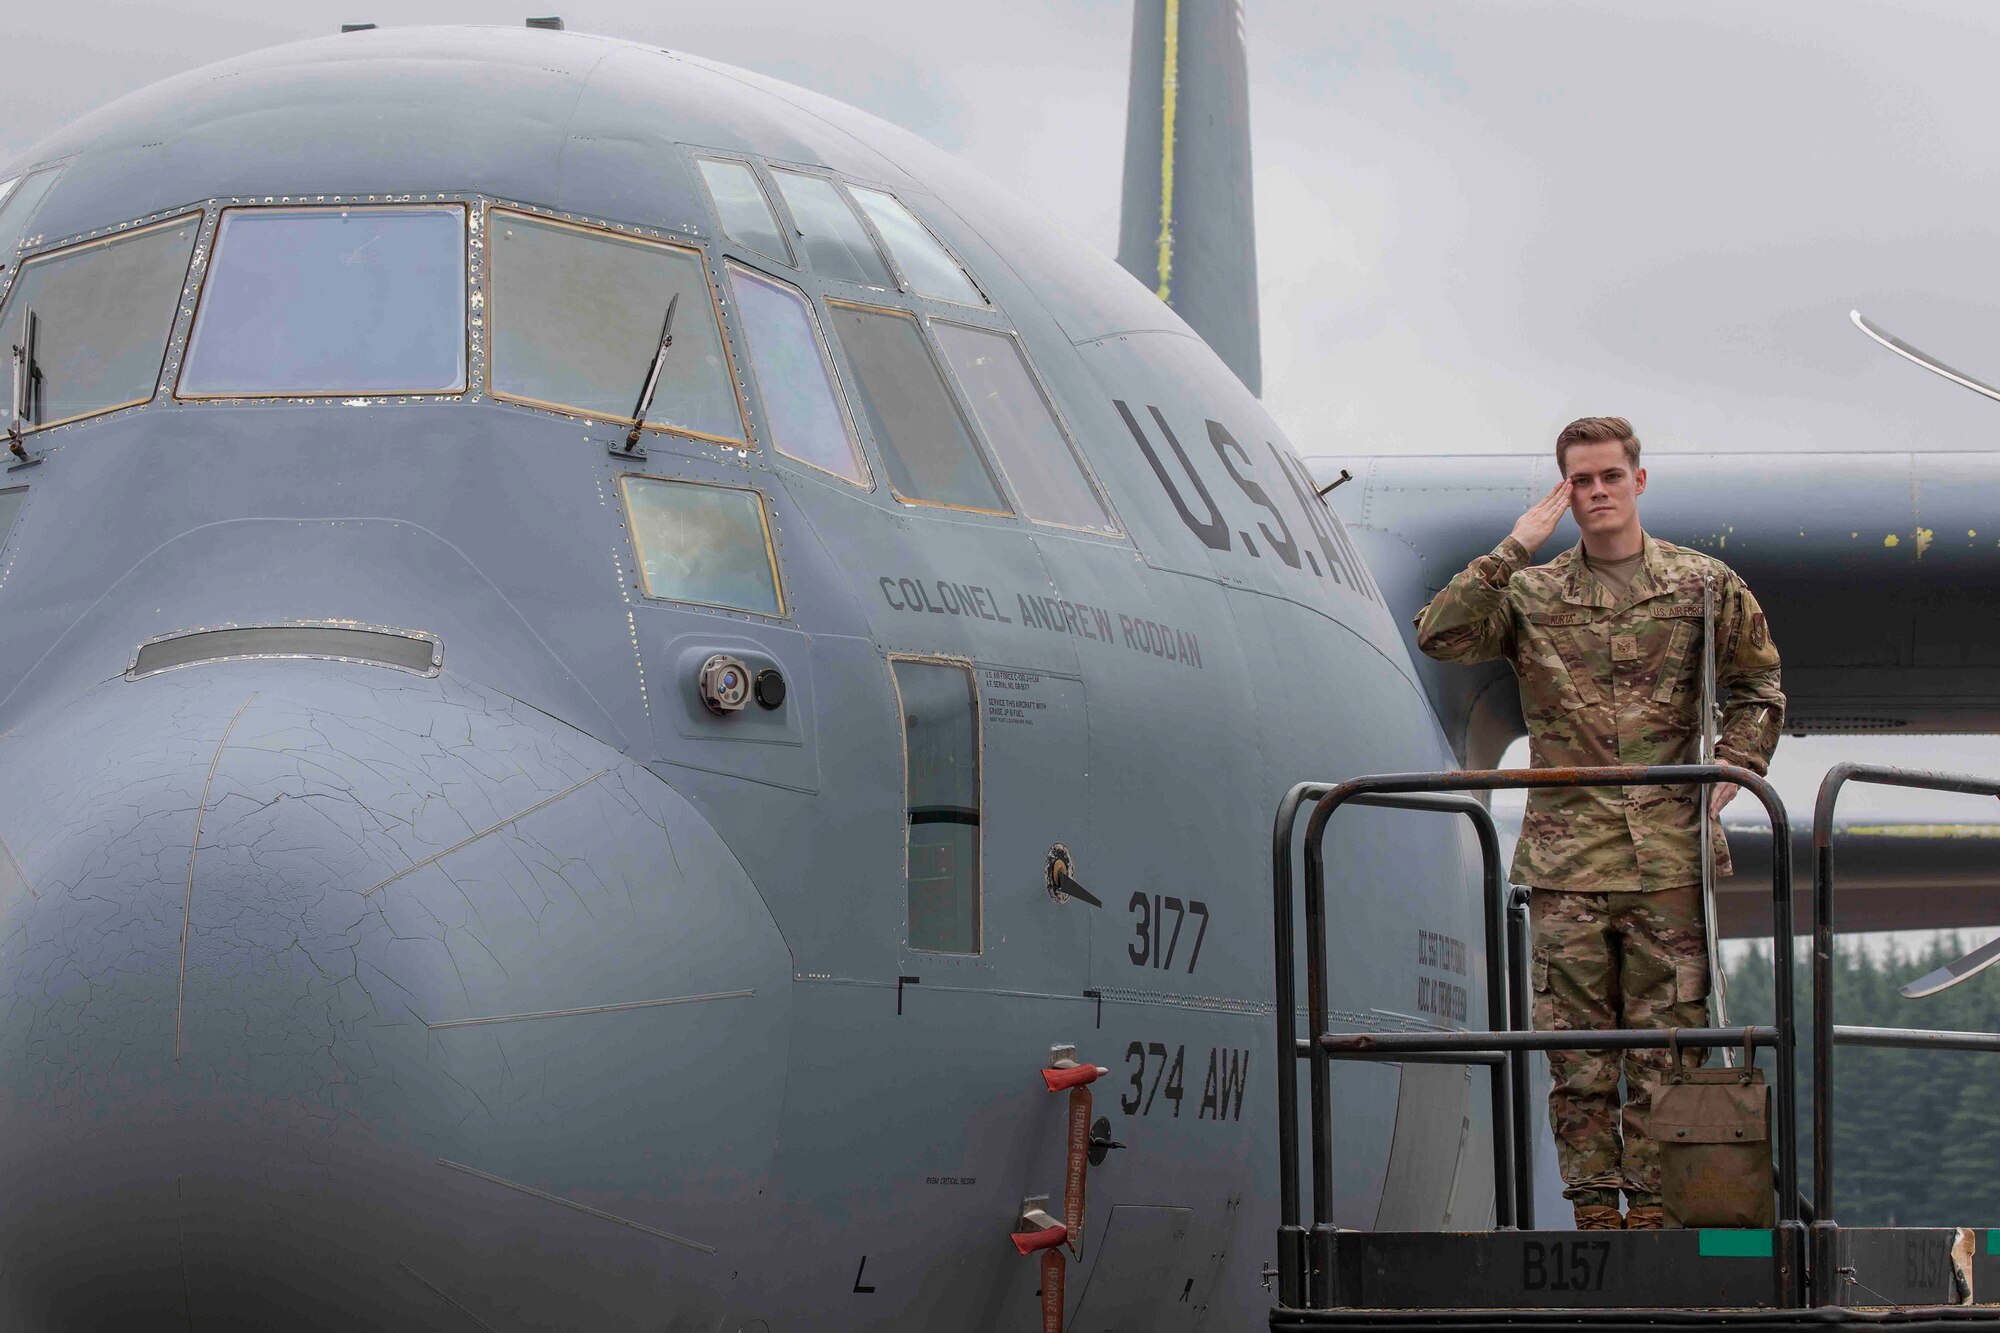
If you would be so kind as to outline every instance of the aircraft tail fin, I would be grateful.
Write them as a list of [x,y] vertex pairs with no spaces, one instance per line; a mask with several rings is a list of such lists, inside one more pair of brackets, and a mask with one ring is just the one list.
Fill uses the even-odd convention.
[[1246,55],[1241,0],[1135,0],[1118,260],[1197,331],[1254,394],[1262,390]]

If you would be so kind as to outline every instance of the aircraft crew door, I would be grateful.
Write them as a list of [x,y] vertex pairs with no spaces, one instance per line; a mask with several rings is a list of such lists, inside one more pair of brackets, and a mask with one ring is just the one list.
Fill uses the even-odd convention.
[[1075,884],[1090,893],[1089,737],[1080,678],[1050,671],[959,659],[891,658],[903,718],[908,806],[908,916],[901,971],[930,983],[1006,992],[1037,1001],[1032,1012],[1010,1004],[1007,1018],[1053,1033],[1047,1040],[1084,1041],[1095,1007],[1085,1005],[1092,929],[1101,910],[1079,896],[1049,892],[1049,861],[1060,843]]

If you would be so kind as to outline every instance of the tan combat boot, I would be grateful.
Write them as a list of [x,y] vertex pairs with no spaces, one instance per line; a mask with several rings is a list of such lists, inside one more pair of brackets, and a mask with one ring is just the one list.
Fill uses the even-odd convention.
[[1624,1228],[1630,1230],[1659,1230],[1663,1228],[1663,1209],[1661,1205],[1646,1205],[1634,1204],[1629,1207],[1624,1220]]
[[1579,1231],[1618,1230],[1625,1228],[1625,1220],[1614,1206],[1578,1204],[1574,1206],[1575,1229]]

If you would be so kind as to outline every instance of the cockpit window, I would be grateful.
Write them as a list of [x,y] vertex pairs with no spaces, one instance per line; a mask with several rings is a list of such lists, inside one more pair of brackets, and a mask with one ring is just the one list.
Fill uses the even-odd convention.
[[858,398],[885,460],[893,493],[907,500],[996,513],[1011,513],[995,478],[931,356],[918,320],[904,312],[830,301],[831,319],[857,379]]
[[28,490],[26,486],[0,489],[0,547],[3,547],[27,497]]
[[465,209],[452,205],[225,209],[177,391],[183,397],[461,392],[467,385]]
[[773,175],[801,233],[808,261],[815,272],[827,277],[884,288],[895,285],[884,262],[863,225],[828,179],[774,168]]
[[935,321],[932,329],[1025,513],[1033,520],[1105,532],[1116,530],[1104,504],[1039,387],[1014,336],[946,321]]
[[[35,256],[23,263],[0,320],[0,345],[33,346],[33,360],[23,406],[30,428],[50,426],[151,400],[155,391],[201,221],[196,213],[167,222]],[[32,340],[25,329],[31,316],[35,326]]]
[[914,290],[928,298],[982,307],[986,302],[958,263],[916,217],[897,198],[881,190],[850,185],[850,193],[868,215]]
[[866,486],[869,476],[845,413],[811,302],[795,288],[733,263],[728,266],[750,361],[759,390],[769,435],[779,452],[852,482]]
[[[684,247],[494,208],[489,214],[488,279],[492,391],[498,397],[628,422],[637,409],[657,357],[661,369],[645,424],[716,441],[740,443],[746,440],[743,419],[703,261],[697,252]],[[669,331],[673,340],[662,358],[660,348]]]
[[29,222],[44,197],[63,170],[59,165],[30,173],[0,185],[0,272],[13,263],[14,257],[26,235]]
[[640,476],[623,476],[620,481],[647,597],[730,608],[776,617],[784,613],[767,520],[760,495],[753,490]]
[[780,229],[770,204],[753,170],[745,163],[736,160],[701,157],[697,163],[725,233],[737,243],[786,265],[793,263],[792,251]]

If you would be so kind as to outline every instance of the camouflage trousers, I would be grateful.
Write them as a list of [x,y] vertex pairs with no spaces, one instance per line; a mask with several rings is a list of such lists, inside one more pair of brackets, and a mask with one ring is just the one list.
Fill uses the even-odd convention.
[[[1707,1024],[1708,972],[1699,885],[1644,892],[1612,893],[1532,889],[1534,1022],[1538,1030],[1693,1027]],[[1669,1071],[1670,1051],[1549,1051],[1552,1080],[1549,1105],[1565,1196],[1576,1202],[1616,1207],[1620,1189],[1635,1203],[1659,1203],[1659,1149],[1647,1133],[1654,1083]],[[1686,1067],[1699,1066],[1707,1052],[1696,1050],[1681,1053]],[[1620,1140],[1620,1074],[1625,1083]]]

